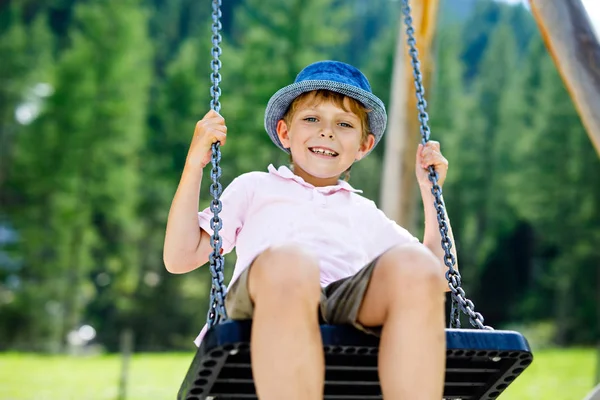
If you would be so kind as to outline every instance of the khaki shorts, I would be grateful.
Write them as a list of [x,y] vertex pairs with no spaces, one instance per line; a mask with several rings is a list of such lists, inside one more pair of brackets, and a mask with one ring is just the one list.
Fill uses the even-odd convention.
[[[375,259],[360,270],[355,275],[333,282],[322,288],[319,312],[320,323],[331,324],[349,324],[367,333],[380,336],[381,327],[366,327],[360,324],[357,319],[359,310],[378,259]],[[241,275],[228,291],[225,300],[225,305],[228,317],[233,320],[243,320],[252,319],[254,306],[249,295],[248,284],[249,266]]]

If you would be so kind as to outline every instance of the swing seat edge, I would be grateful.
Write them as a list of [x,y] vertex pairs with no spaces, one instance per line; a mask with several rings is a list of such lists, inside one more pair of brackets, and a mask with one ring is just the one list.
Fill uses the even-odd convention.
[[[472,399],[489,400],[495,399],[533,362],[533,355],[527,339],[517,331],[462,329],[446,329],[446,369],[444,399]],[[210,328],[198,349],[178,393],[177,400],[210,400],[257,399],[250,364],[250,346],[251,320],[239,321],[226,321]],[[382,399],[377,372],[378,337],[364,333],[351,326],[341,325],[320,325],[326,361],[326,370],[324,400]]]

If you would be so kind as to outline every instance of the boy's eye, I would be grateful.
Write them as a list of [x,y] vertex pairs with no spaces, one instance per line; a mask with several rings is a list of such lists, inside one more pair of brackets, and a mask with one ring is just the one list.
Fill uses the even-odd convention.
[[316,122],[317,120],[317,118],[313,117],[308,117],[304,118],[305,121],[310,122]]
[[341,125],[341,126],[350,128],[354,127],[350,124],[345,122],[343,122],[339,124]]

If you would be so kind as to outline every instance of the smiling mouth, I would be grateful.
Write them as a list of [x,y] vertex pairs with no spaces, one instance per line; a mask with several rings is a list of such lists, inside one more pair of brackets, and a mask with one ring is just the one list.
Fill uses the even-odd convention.
[[314,153],[320,155],[322,155],[332,157],[336,157],[339,155],[338,153],[331,150],[318,147],[310,147],[309,150]]

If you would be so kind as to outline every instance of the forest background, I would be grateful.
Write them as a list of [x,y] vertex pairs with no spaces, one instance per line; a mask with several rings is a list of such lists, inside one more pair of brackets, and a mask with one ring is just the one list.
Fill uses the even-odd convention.
[[[191,0],[58,0],[43,2],[26,0],[0,2],[0,334],[0,350],[60,353],[83,347],[102,351],[117,352],[123,332],[133,332],[135,351],[189,350],[206,317],[210,281],[208,267],[183,276],[167,274],[161,258],[166,216],[182,170],[194,125],[210,108],[210,3]],[[464,287],[489,326],[522,331],[534,347],[595,345],[600,335],[600,163],[527,8],[483,0],[442,0],[436,44],[434,76],[427,92],[433,139],[440,141],[451,168],[443,191],[457,242]],[[264,107],[273,92],[292,81],[303,65],[321,59],[335,59],[360,66],[369,78],[375,92],[389,105],[393,58],[400,14],[400,2],[387,0],[230,0],[223,3],[222,109],[230,134],[222,159],[225,185],[239,174],[287,162],[285,155],[272,145],[262,126]],[[353,168],[351,184],[364,190],[364,195],[378,202],[383,149],[381,145],[374,154]],[[235,254],[226,256],[229,277]],[[209,196],[203,195],[200,206],[206,207]],[[201,193],[208,193],[206,179]]]

